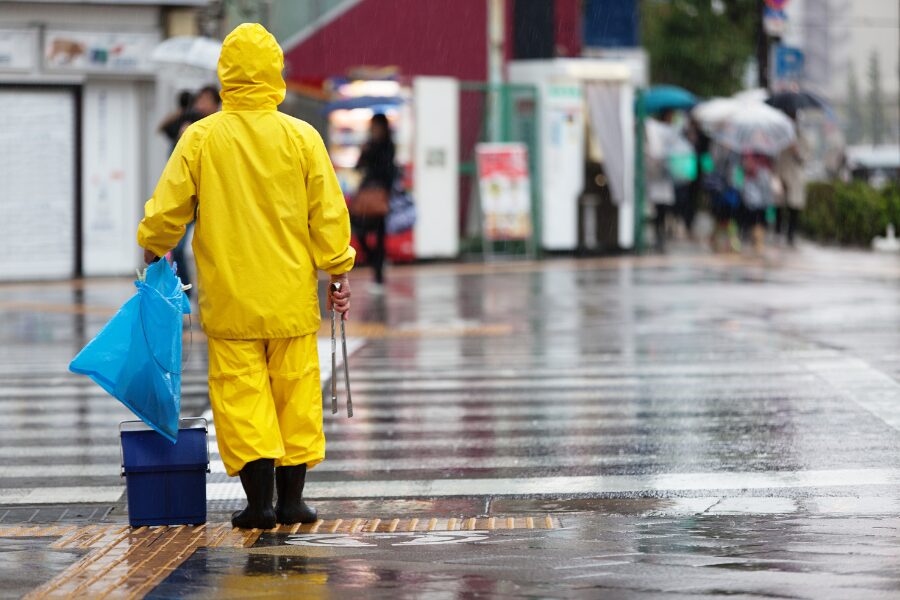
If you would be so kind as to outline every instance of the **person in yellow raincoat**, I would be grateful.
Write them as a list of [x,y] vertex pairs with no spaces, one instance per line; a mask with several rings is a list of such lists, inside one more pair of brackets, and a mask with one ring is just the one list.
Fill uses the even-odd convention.
[[[276,111],[284,98],[283,53],[273,36],[259,24],[241,24],[225,38],[218,65],[223,110],[195,123],[185,131],[168,162],[138,228],[138,240],[148,262],[171,251],[183,234],[186,224],[197,217],[193,245],[198,271],[201,324],[208,337],[210,395],[221,458],[230,477],[239,474],[249,505],[231,519],[234,527],[271,529],[274,525],[316,521],[317,513],[301,500],[307,470],[324,460],[325,446],[316,336],[320,323],[316,269],[324,270],[342,284],[342,291],[330,295],[327,302],[346,317],[351,292],[346,275],[354,265],[348,210],[322,139],[311,125]],[[278,505],[272,507],[275,484],[278,489]]]

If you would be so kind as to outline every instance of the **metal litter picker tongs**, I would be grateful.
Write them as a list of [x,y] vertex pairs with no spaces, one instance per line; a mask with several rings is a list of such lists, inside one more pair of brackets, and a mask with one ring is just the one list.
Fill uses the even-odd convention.
[[[332,413],[336,414],[338,411],[337,396],[336,369],[336,329],[337,313],[332,302],[331,329],[331,355],[332,361],[331,384],[331,391]],[[347,398],[346,402],[348,418],[353,416],[352,402],[350,388],[348,359],[344,320],[342,315],[340,319],[341,338],[342,344],[344,375]],[[341,291],[341,283],[337,282],[332,282],[329,287],[329,294]]]

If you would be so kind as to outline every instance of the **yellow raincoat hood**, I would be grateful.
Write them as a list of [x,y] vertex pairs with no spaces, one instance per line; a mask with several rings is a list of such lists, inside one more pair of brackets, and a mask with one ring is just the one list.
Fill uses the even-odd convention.
[[350,228],[347,207],[322,138],[311,125],[275,110],[284,97],[283,54],[273,36],[259,24],[243,24],[225,38],[218,66],[224,110],[194,123],[184,132],[167,164],[152,198],[145,204],[145,216],[138,229],[138,244],[160,256],[172,249],[184,234],[186,225],[195,219],[193,248],[198,270],[200,314],[204,329],[210,337],[230,339],[267,339],[297,337],[317,332],[320,319],[317,290],[317,268],[336,275],[351,270],[356,252],[349,246]]
[[221,86],[221,96],[224,110],[273,110],[284,101],[286,87],[282,74],[284,66],[283,52],[274,37],[260,24],[245,23],[234,29],[224,40],[217,70]]

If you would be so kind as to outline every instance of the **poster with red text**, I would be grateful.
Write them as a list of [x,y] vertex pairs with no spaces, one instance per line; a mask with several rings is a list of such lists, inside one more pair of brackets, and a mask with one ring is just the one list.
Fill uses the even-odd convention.
[[484,238],[488,240],[526,240],[532,235],[531,208],[531,192],[527,148],[525,144],[517,143],[490,143],[476,145],[476,163],[479,185]]

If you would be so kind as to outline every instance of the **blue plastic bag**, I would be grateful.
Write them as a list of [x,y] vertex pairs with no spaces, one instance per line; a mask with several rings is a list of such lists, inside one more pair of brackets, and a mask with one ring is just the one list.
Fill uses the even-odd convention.
[[182,289],[182,284],[173,267],[165,260],[160,260],[146,268],[144,281],[134,281],[138,291],[70,363],[69,368],[72,372],[86,375],[124,404],[143,421],[174,444],[177,440],[180,409],[182,343],[182,314],[190,314],[190,303]]

